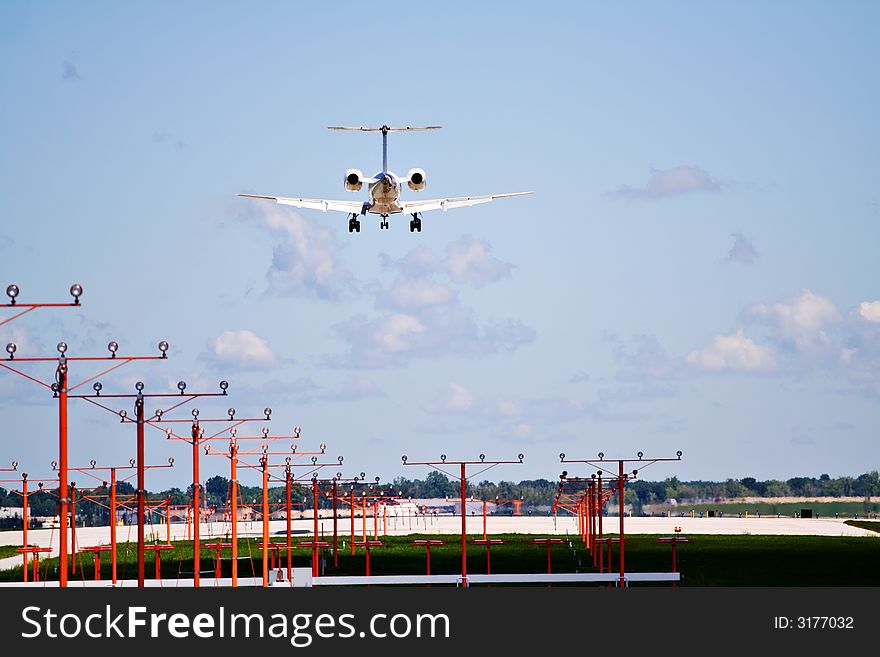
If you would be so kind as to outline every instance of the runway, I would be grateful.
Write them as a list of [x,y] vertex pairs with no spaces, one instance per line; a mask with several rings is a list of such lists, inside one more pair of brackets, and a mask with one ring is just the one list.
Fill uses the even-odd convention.
[[[710,518],[670,517],[626,517],[625,532],[631,534],[672,535],[679,526],[683,535],[789,535],[868,537],[880,538],[880,534],[844,524],[843,519],[823,518],[804,519],[787,517]],[[577,535],[577,520],[569,516],[516,516],[490,517],[486,520],[489,534],[522,533],[541,535]],[[424,534],[461,534],[461,518],[457,516],[413,516],[397,517],[389,515],[385,527],[389,535]],[[76,542],[80,548],[110,543],[110,527],[77,527]],[[51,529],[30,529],[28,533],[28,543],[52,549],[51,556],[58,555],[58,531]],[[230,523],[216,522],[202,524],[200,535],[203,542],[228,538],[231,531]],[[313,519],[307,517],[292,521],[293,544],[312,536]],[[238,537],[259,537],[263,534],[261,522],[238,522]],[[168,533],[165,525],[148,526],[145,531],[148,543],[165,542]],[[137,542],[136,526],[117,526],[118,543]],[[171,523],[171,540],[191,540],[186,523]],[[483,534],[483,516],[475,515],[467,517],[467,533]],[[21,531],[0,532],[0,545],[21,545]],[[347,541],[351,530],[350,517],[338,518],[337,527],[340,542]],[[619,520],[617,516],[603,517],[604,534],[617,534]],[[318,521],[322,537],[333,537],[333,523],[331,518],[321,517]],[[277,538],[286,534],[285,520],[269,522],[270,535]],[[0,560],[0,570],[22,564],[20,555]],[[355,536],[359,539],[364,532],[363,518],[357,517],[355,521]],[[374,524],[372,517],[366,518],[366,535],[373,536]],[[376,524],[380,537],[383,533],[383,520],[380,516]]]

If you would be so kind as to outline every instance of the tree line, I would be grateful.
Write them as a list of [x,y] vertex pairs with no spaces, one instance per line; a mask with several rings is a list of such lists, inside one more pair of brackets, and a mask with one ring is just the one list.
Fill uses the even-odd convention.
[[[880,474],[875,470],[855,477],[847,476],[832,478],[825,473],[817,477],[795,477],[785,480],[758,480],[752,477],[722,481],[680,481],[676,476],[661,481],[635,480],[628,484],[625,495],[627,504],[633,504],[637,509],[646,504],[709,501],[739,497],[880,497]],[[523,512],[549,512],[559,483],[545,479],[531,479],[517,483],[509,481],[468,483],[466,497],[478,500],[520,500]],[[433,470],[423,479],[396,478],[389,484],[374,484],[374,488],[407,499],[461,498],[460,482]],[[85,524],[106,524],[110,522],[106,487],[77,492],[77,519]],[[219,475],[206,479],[202,496],[205,507],[222,509],[229,504],[229,479]],[[29,495],[30,516],[53,516],[57,514],[56,497],[50,491],[38,491]],[[191,504],[191,486],[184,490],[174,487],[156,493],[148,492],[147,499],[151,501],[170,501],[172,505],[179,506]],[[294,487],[291,497],[295,509],[312,508],[312,494],[308,484]],[[240,502],[244,505],[261,504],[262,492],[260,486],[240,486]],[[129,482],[121,482],[117,484],[117,497],[133,509],[135,489]],[[15,493],[0,487],[0,507],[22,507],[22,497]],[[285,487],[269,487],[269,504],[283,504],[285,500]],[[0,529],[21,528],[21,519],[1,518]],[[322,495],[319,502],[319,508],[329,508],[332,502]],[[507,505],[500,508],[498,513],[512,513],[514,506]],[[340,491],[348,491],[348,484],[340,484]],[[365,490],[362,484],[356,488],[358,492]],[[92,500],[84,499],[84,495],[92,496]]]

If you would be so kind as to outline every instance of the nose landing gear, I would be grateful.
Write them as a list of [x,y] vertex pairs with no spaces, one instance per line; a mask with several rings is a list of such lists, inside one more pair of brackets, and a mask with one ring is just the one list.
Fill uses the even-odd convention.
[[410,222],[410,232],[417,232],[415,231],[421,232],[422,227],[421,224],[421,218],[418,212],[412,214],[413,219]]
[[357,218],[358,214],[352,212],[349,219],[348,228],[349,232],[360,232],[360,222]]

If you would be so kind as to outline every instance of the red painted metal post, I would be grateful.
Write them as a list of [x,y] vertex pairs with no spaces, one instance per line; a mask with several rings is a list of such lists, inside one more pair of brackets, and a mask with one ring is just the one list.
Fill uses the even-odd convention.
[[354,487],[351,488],[350,495],[350,520],[351,528],[350,543],[351,555],[354,556],[355,554],[355,508]]
[[370,576],[370,564],[371,566],[370,557],[370,551],[371,553],[369,542],[365,542],[366,564],[366,576]]
[[332,503],[333,519],[333,550],[334,568],[338,568],[339,564],[338,559],[338,530],[337,526],[338,512],[337,489],[337,483],[335,477],[332,484],[332,493],[333,499]]
[[166,502],[166,544],[171,544],[171,496],[168,494]]
[[76,557],[77,553],[76,548],[76,488],[72,486],[70,487],[71,507],[70,515],[71,523],[70,554],[71,570],[71,574],[76,574]]
[[487,502],[484,498],[483,503],[483,539],[487,541]]
[[487,560],[487,575],[491,574],[491,542],[486,538]]
[[100,581],[100,551],[96,549],[94,552],[94,577],[95,581]]
[[313,515],[314,535],[312,553],[312,573],[313,577],[319,577],[319,566],[318,562],[319,554],[319,550],[318,546],[319,538],[318,501],[319,502],[318,484],[317,479],[313,479]]
[[59,402],[59,499],[60,503],[59,518],[59,585],[62,589],[67,587],[68,577],[67,533],[68,513],[68,412],[67,403],[68,399],[67,380],[68,366],[63,357],[56,371],[56,377],[59,390],[58,394]]
[[115,467],[111,469],[110,498],[110,529],[111,551],[111,579],[114,586],[117,584],[117,530],[116,509],[117,505],[116,492],[116,469]]
[[292,542],[291,519],[292,506],[291,501],[291,489],[292,485],[291,478],[291,470],[287,467],[285,478],[286,518],[286,539],[287,561],[287,581],[290,582],[292,578]]
[[231,580],[231,584],[233,588],[237,587],[238,575],[238,547],[237,526],[238,504],[237,459],[237,455],[238,449],[237,444],[233,438],[230,444],[230,457],[231,479],[230,483],[231,493],[231,523],[232,533]]
[[[23,472],[22,477],[22,489],[23,509],[22,513],[23,521],[22,545],[24,549],[28,547],[27,536],[29,520],[28,515],[28,497],[27,474]],[[23,563],[23,581],[28,582],[28,552],[22,551]]]
[[160,554],[160,551],[157,549],[154,550],[155,574],[155,580],[161,580]]
[[137,567],[138,587],[142,589],[145,585],[145,573],[144,556],[145,538],[144,534],[145,528],[145,477],[144,436],[144,397],[139,393],[135,402],[137,437],[137,538],[138,542]]
[[467,587],[467,575],[466,536],[466,492],[467,488],[466,475],[466,467],[465,463],[461,463],[460,467],[461,485],[461,523],[462,567],[462,587]]
[[[619,582],[619,587],[625,586],[624,549],[625,542],[624,527],[624,517],[625,513],[624,502],[624,485],[625,481],[624,470],[624,461],[620,459],[619,464],[618,482],[619,490]],[[610,569],[610,551],[609,553],[609,571]]]
[[200,538],[200,510],[201,506],[200,499],[199,454],[199,439],[201,436],[201,430],[198,424],[193,422],[191,435],[193,451],[192,458],[193,466],[192,501],[193,539],[193,564],[194,568],[193,579],[193,584],[194,588],[200,588],[200,551],[201,547]]
[[429,540],[426,544],[427,556],[427,570],[426,574],[429,575],[431,574],[431,544]]
[[383,537],[387,537],[387,505],[383,505]]
[[378,509],[379,503],[378,499],[374,500],[373,508],[374,530],[374,540],[378,540]]
[[366,497],[362,496],[361,508],[362,514],[362,541],[367,542],[366,507]]
[[262,582],[264,589],[269,586],[268,576],[269,572],[268,558],[269,538],[269,517],[268,494],[268,456],[263,456],[262,461],[262,537],[263,541],[262,552]]

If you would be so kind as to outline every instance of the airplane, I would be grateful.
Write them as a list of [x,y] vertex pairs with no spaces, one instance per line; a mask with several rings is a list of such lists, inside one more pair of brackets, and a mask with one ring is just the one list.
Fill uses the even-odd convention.
[[296,198],[239,193],[238,197],[273,200],[279,204],[324,211],[341,211],[349,214],[348,227],[349,232],[360,232],[361,225],[358,217],[367,213],[381,215],[380,229],[389,229],[388,217],[393,214],[406,213],[412,216],[409,226],[411,232],[422,232],[422,212],[439,209],[446,210],[490,202],[502,198],[531,194],[532,192],[517,192],[489,195],[415,201],[404,201],[399,198],[404,183],[413,191],[422,191],[426,185],[426,172],[420,168],[412,168],[404,177],[387,170],[387,141],[389,132],[405,132],[441,129],[441,126],[405,127],[390,127],[386,124],[379,127],[355,127],[329,126],[328,130],[341,131],[382,132],[382,170],[369,179],[360,170],[352,168],[345,172],[343,183],[346,191],[359,192],[364,184],[368,185],[369,201],[354,201]]

